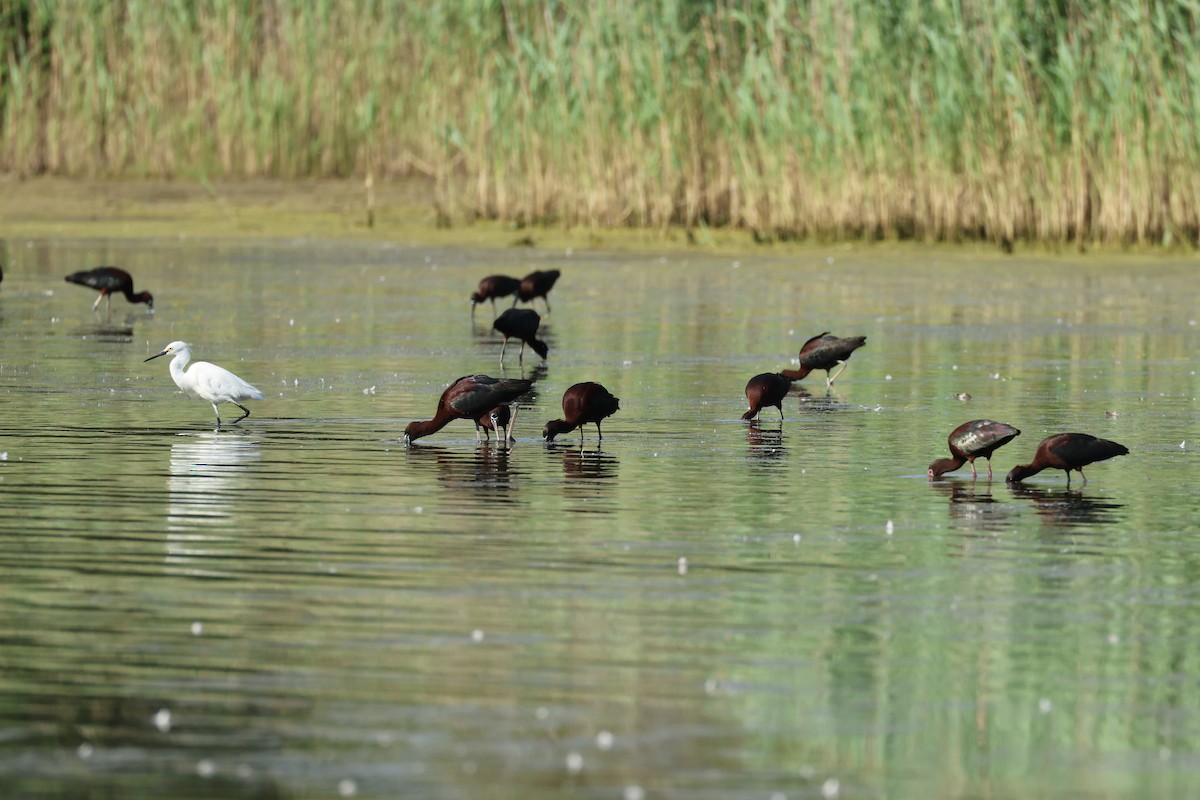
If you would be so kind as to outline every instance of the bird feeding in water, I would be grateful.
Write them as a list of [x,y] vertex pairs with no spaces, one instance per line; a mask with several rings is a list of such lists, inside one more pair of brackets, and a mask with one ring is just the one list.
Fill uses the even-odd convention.
[[1006,477],[1007,483],[1019,482],[1047,468],[1062,469],[1067,473],[1067,486],[1070,487],[1070,470],[1079,471],[1086,486],[1087,479],[1083,472],[1083,466],[1129,453],[1128,448],[1118,443],[1082,433],[1061,433],[1045,438],[1038,446],[1031,464],[1015,466]]
[[480,281],[476,292],[472,293],[471,298],[472,305],[471,312],[473,319],[476,305],[487,300],[491,301],[494,318],[496,313],[496,298],[511,296],[517,292],[521,285],[521,280],[509,276],[497,274],[486,277]]
[[548,294],[561,274],[560,270],[552,270],[542,271],[538,270],[531,273],[522,278],[516,295],[520,301],[532,304],[533,300],[538,297],[542,298],[546,305],[547,313],[551,312],[548,298]]
[[516,439],[512,435],[517,414],[517,405],[501,404],[493,408],[478,419],[477,438],[482,428],[484,441],[490,441],[490,432],[495,430],[497,443],[502,444],[514,443]]
[[[499,379],[484,375],[462,376],[454,382],[441,394],[434,418],[426,421],[411,421],[404,431],[403,441],[407,445],[419,438],[436,432],[455,419],[471,419],[475,424],[478,439],[482,418],[487,416],[494,426],[497,420],[490,415],[497,405],[510,403],[532,388],[533,381],[521,379]],[[512,421],[506,434],[511,433]]]
[[773,406],[779,410],[782,422],[784,416],[782,406],[783,401],[792,384],[792,380],[781,373],[762,373],[750,379],[745,388],[745,394],[749,404],[749,410],[742,415],[743,420],[752,420],[763,408]]
[[500,357],[500,363],[503,368],[504,354],[509,338],[518,338],[521,342],[521,347],[519,353],[519,363],[523,363],[523,352],[527,343],[545,360],[548,355],[548,347],[545,342],[536,338],[541,319],[539,314],[531,309],[510,308],[503,312],[499,317],[494,320],[493,328],[504,336]]
[[233,403],[245,413],[232,423],[236,424],[250,415],[250,411],[238,401],[263,400],[265,396],[256,388],[224,368],[204,361],[190,363],[192,355],[190,345],[180,340],[169,343],[160,353],[145,359],[144,363],[166,355],[174,355],[169,368],[174,382],[186,395],[211,402],[219,427],[221,423],[218,404],[224,402]]
[[144,291],[135,294],[132,276],[124,270],[114,266],[101,266],[93,269],[75,272],[64,278],[68,282],[98,290],[99,294],[93,306],[93,311],[97,310],[99,304],[103,299],[106,304],[106,314],[111,314],[111,294],[122,293],[130,303],[146,303],[153,313],[153,297],[150,292]]
[[985,419],[978,419],[964,423],[951,432],[947,440],[952,458],[935,460],[928,468],[928,477],[932,479],[961,467],[970,461],[973,478],[978,477],[974,462],[976,458],[983,457],[988,461],[988,479],[992,479],[992,469],[990,461],[993,452],[1019,435],[1020,431],[1013,426]]
[[[849,337],[841,338],[824,332],[806,341],[798,355],[800,370],[782,370],[781,374],[794,381],[802,380],[812,371],[820,369],[827,372],[827,389],[847,366],[847,362],[854,351],[865,344],[866,336]],[[829,372],[840,365],[842,367],[832,374]]]
[[587,423],[596,423],[598,438],[602,441],[601,420],[614,414],[619,408],[619,398],[614,397],[606,388],[596,382],[583,382],[571,386],[564,394],[562,401],[564,418],[549,421],[544,427],[543,436],[545,441],[550,442],[559,434],[579,428],[581,448],[583,443],[583,426]]

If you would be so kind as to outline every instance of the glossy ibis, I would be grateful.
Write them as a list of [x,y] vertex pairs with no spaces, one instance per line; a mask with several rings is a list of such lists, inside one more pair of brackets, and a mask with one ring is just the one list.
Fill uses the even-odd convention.
[[933,478],[962,467],[964,463],[970,462],[973,478],[978,477],[974,462],[976,458],[986,458],[988,465],[988,478],[992,479],[992,469],[990,461],[993,452],[1019,435],[1020,431],[1013,426],[985,419],[978,419],[963,423],[951,432],[947,439],[952,458],[935,460],[928,467],[928,477]]
[[498,443],[505,443],[511,441],[515,441],[512,436],[512,431],[515,425],[516,413],[516,407],[508,404],[500,404],[491,409],[478,419],[478,427],[484,431],[484,439],[490,439],[490,432],[495,430]]
[[469,419],[475,422],[477,435],[481,426],[480,419],[491,412],[498,405],[511,402],[530,389],[534,381],[518,379],[499,379],[484,375],[472,375],[462,377],[453,382],[441,395],[434,418],[427,421],[414,421],[409,423],[404,432],[403,440],[406,445],[419,438],[436,432],[455,419]]
[[532,309],[522,309],[510,308],[505,311],[493,321],[493,328],[504,336],[500,357],[501,367],[504,362],[504,354],[509,338],[517,338],[522,342],[518,361],[523,363],[523,352],[527,343],[545,360],[548,355],[548,347],[545,342],[536,338],[536,334],[540,325],[540,315]]
[[264,396],[259,390],[231,372],[219,366],[203,361],[190,362],[192,356],[190,345],[181,341],[173,341],[159,353],[144,360],[145,363],[165,355],[174,355],[169,368],[174,382],[186,395],[211,402],[219,427],[221,423],[218,404],[224,402],[233,403],[245,413],[232,424],[236,424],[250,415],[250,411],[238,401],[245,400],[263,400]]
[[601,421],[615,413],[619,408],[619,398],[615,397],[603,386],[594,382],[583,382],[571,386],[563,395],[562,403],[564,418],[548,421],[543,430],[543,439],[549,443],[559,434],[568,432],[578,427],[581,435],[581,447],[583,443],[583,426],[587,423],[596,423],[598,436],[602,442]]
[[1079,471],[1086,486],[1087,480],[1082,467],[1128,453],[1128,449],[1121,444],[1082,433],[1060,433],[1046,438],[1039,443],[1033,460],[1030,464],[1015,466],[1007,475],[1007,482],[1019,482],[1047,468],[1062,469],[1067,473],[1067,485],[1070,486],[1070,470]]
[[[807,340],[799,352],[798,357],[800,366],[799,370],[782,370],[781,373],[793,381],[803,379],[811,372],[818,369],[827,371],[826,387],[831,387],[836,378],[846,368],[846,363],[854,351],[865,344],[866,336],[840,338],[832,335],[828,332],[824,332]],[[842,367],[835,373],[829,374],[838,364]]]
[[782,406],[783,400],[791,386],[792,380],[782,373],[764,373],[755,376],[748,381],[745,388],[745,395],[749,404],[749,410],[742,415],[743,420],[752,420],[763,408],[773,406],[779,409],[781,422],[784,416]]
[[150,292],[144,291],[135,294],[133,278],[129,273],[122,269],[110,266],[101,266],[93,269],[75,272],[65,277],[66,281],[96,290],[100,293],[93,306],[94,312],[102,299],[106,302],[106,313],[111,314],[111,293],[122,293],[130,303],[146,303],[153,312],[153,298]]
[[535,271],[527,275],[520,281],[520,285],[517,291],[518,298],[523,302],[530,303],[537,297],[542,297],[546,305],[548,314],[550,310],[548,299],[548,294],[562,273],[558,270],[549,270],[547,271]]
[[490,299],[493,309],[493,315],[496,315],[496,298],[508,297],[517,292],[521,284],[519,279],[504,275],[497,274],[486,277],[480,281],[476,292],[472,293],[471,298],[472,305],[471,310],[473,318],[476,305]]

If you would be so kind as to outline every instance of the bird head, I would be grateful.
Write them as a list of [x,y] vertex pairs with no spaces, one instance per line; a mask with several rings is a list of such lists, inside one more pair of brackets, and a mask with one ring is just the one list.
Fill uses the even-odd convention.
[[190,356],[190,347],[187,343],[180,341],[175,341],[170,343],[159,353],[144,360],[144,363],[162,356],[173,354],[177,354],[187,352]]

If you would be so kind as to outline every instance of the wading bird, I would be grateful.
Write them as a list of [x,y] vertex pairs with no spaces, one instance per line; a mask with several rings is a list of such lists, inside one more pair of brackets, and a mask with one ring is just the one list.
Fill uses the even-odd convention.
[[550,310],[548,299],[548,294],[561,274],[560,270],[550,270],[546,271],[535,271],[522,278],[517,294],[520,300],[530,304],[536,297],[542,297],[546,305],[548,314]]
[[1067,473],[1067,486],[1070,487],[1070,470],[1079,471],[1086,486],[1087,479],[1083,472],[1083,467],[1093,463],[1129,453],[1128,448],[1118,443],[1082,433],[1061,433],[1046,438],[1039,443],[1033,461],[1029,464],[1015,466],[1006,477],[1007,482],[1019,482],[1047,468],[1062,469]]
[[472,294],[470,299],[472,303],[471,312],[473,318],[476,305],[490,299],[493,309],[493,316],[496,316],[496,298],[507,297],[517,292],[521,285],[521,280],[505,275],[493,275],[483,278],[479,283],[477,291]]
[[436,432],[455,419],[471,419],[475,424],[478,438],[481,418],[489,414],[497,405],[510,403],[531,388],[533,381],[518,379],[499,379],[484,375],[463,376],[453,382],[441,395],[434,418],[426,421],[411,421],[405,429],[403,440],[406,445],[422,437]]
[[951,432],[947,440],[952,458],[935,460],[928,467],[928,477],[933,478],[962,467],[964,463],[970,462],[973,478],[977,477],[974,460],[981,457],[987,460],[989,481],[992,477],[992,469],[990,461],[993,452],[1019,435],[1020,431],[1013,426],[985,419],[967,421]]
[[65,277],[65,281],[95,289],[99,294],[93,306],[93,311],[96,311],[101,300],[105,301],[107,314],[111,315],[111,293],[122,293],[130,303],[146,303],[153,312],[153,298],[150,292],[145,291],[135,294],[133,278],[129,273],[122,269],[110,266],[101,266],[93,269],[75,272]]
[[745,388],[745,395],[749,404],[749,410],[742,415],[743,420],[752,420],[763,408],[773,406],[779,409],[781,422],[784,418],[782,406],[783,400],[791,386],[792,380],[782,373],[764,373],[755,376],[749,380]]
[[490,440],[490,431],[495,431],[498,444],[516,441],[511,432],[515,426],[516,412],[516,407],[508,404],[499,404],[478,419],[478,425],[484,432],[484,440]]
[[603,386],[594,382],[583,382],[571,386],[563,395],[562,404],[564,418],[549,421],[543,428],[543,437],[546,442],[552,441],[558,435],[579,428],[581,436],[581,448],[583,443],[583,426],[587,423],[596,423],[598,436],[602,441],[601,420],[610,416],[619,410],[619,398],[615,397]]
[[198,361],[189,364],[192,356],[190,345],[180,340],[169,343],[160,353],[145,359],[144,363],[166,355],[174,355],[169,368],[174,382],[186,395],[211,402],[219,427],[221,423],[218,404],[224,402],[233,403],[245,413],[232,423],[236,424],[250,415],[250,411],[238,401],[263,400],[264,396],[258,389],[224,368],[204,361]]
[[[827,371],[826,387],[831,387],[834,381],[846,367],[846,363],[854,351],[865,344],[866,336],[840,338],[832,335],[828,332],[824,332],[807,340],[799,352],[798,357],[800,370],[782,370],[781,374],[794,381],[803,379],[811,372],[818,369]],[[838,364],[842,367],[835,373],[829,374]]]
[[504,336],[500,357],[501,367],[504,362],[504,354],[509,338],[518,338],[521,342],[521,348],[519,354],[519,362],[523,363],[523,352],[527,344],[545,360],[548,355],[548,347],[545,342],[536,338],[541,319],[539,314],[531,309],[522,309],[510,308],[503,312],[499,317],[494,320],[493,328]]

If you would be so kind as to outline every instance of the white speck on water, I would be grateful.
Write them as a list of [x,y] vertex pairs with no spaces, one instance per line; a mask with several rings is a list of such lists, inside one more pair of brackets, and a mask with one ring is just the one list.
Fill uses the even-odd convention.
[[789,329],[787,333],[790,337],[795,335],[795,329]]
[[477,642],[483,641],[485,633],[480,629],[476,629],[472,631],[471,637],[472,641]]
[[56,317],[51,317],[50,319],[50,323],[52,324],[56,324],[60,322],[60,318]]
[[678,560],[678,573],[681,575],[686,575],[688,571],[688,561],[686,557],[681,556]]
[[204,630],[204,626],[202,622],[198,621],[191,622],[190,631],[193,636],[199,636],[203,634]]
[[210,759],[201,759],[196,764],[196,774],[203,778],[211,778],[215,773],[215,765]]
[[624,800],[644,800],[645,796],[645,792],[643,788],[635,784],[624,787],[623,796]]
[[6,451],[2,451],[4,452],[0,452],[0,461],[7,461],[8,459],[8,452]]
[[1194,327],[1197,325],[1197,321],[1194,319],[1192,319],[1188,321],[1188,325]]
[[94,752],[94,747],[90,743],[84,742],[77,746],[76,752],[78,757],[85,760],[91,757]]
[[1182,449],[1186,449],[1186,440],[1181,442],[1179,446]]
[[548,708],[543,706],[539,706],[535,711],[535,717],[539,720],[544,720],[548,719],[550,713]]
[[298,379],[294,379],[293,383],[294,387],[298,387],[299,383]]
[[953,364],[951,368],[952,370],[956,371],[958,370],[958,366],[957,364]]
[[294,318],[290,318],[292,319],[289,319],[289,326],[290,326],[294,327],[295,323],[295,322]]
[[890,381],[893,379],[892,375],[888,374],[884,376],[886,381]]
[[600,730],[596,737],[596,744],[599,749],[605,751],[610,750],[614,743],[614,735],[610,732],[606,730]]
[[1114,646],[1120,643],[1120,637],[1116,632],[1108,634],[1107,641],[1109,645]]
[[335,317],[335,321],[334,319],[335,324],[340,324],[342,320],[341,319],[340,317]]
[[634,361],[630,360],[627,359],[623,361],[623,366],[632,366],[633,362]]
[[830,256],[831,257],[827,257],[826,261],[827,265],[832,266],[834,263],[834,257]]
[[581,772],[583,767],[583,755],[577,752],[571,750],[566,757],[566,766],[567,770],[570,774],[575,775]]
[[792,540],[794,544],[799,544],[802,539],[801,534],[793,534]]
[[704,688],[706,694],[714,694],[718,689],[718,683],[716,679],[710,678],[705,681]]
[[412,511],[416,514],[422,514],[423,512],[423,507],[421,506],[415,506]]
[[885,528],[885,533],[890,536],[894,533],[894,521],[889,519],[886,523]]
[[374,395],[376,391],[376,386],[373,386],[363,389],[362,392],[365,395]]
[[1052,709],[1052,702],[1047,698],[1041,698],[1038,703],[1038,709],[1040,714],[1048,714]]
[[1001,376],[999,372],[992,374],[992,379],[998,380],[1002,377]]
[[823,782],[821,789],[822,797],[830,800],[839,796],[840,792],[840,782],[835,778],[829,778]]
[[339,796],[344,797],[352,797],[356,795],[358,790],[357,783],[352,779],[346,778],[338,782],[337,789]]
[[168,732],[171,728],[171,714],[170,710],[164,708],[156,712],[153,717],[153,723],[160,732]]
[[654,452],[651,456],[656,458],[660,455],[659,454],[658,452]]
[[733,269],[739,269],[741,266],[741,262],[738,260],[734,260],[731,265]]

